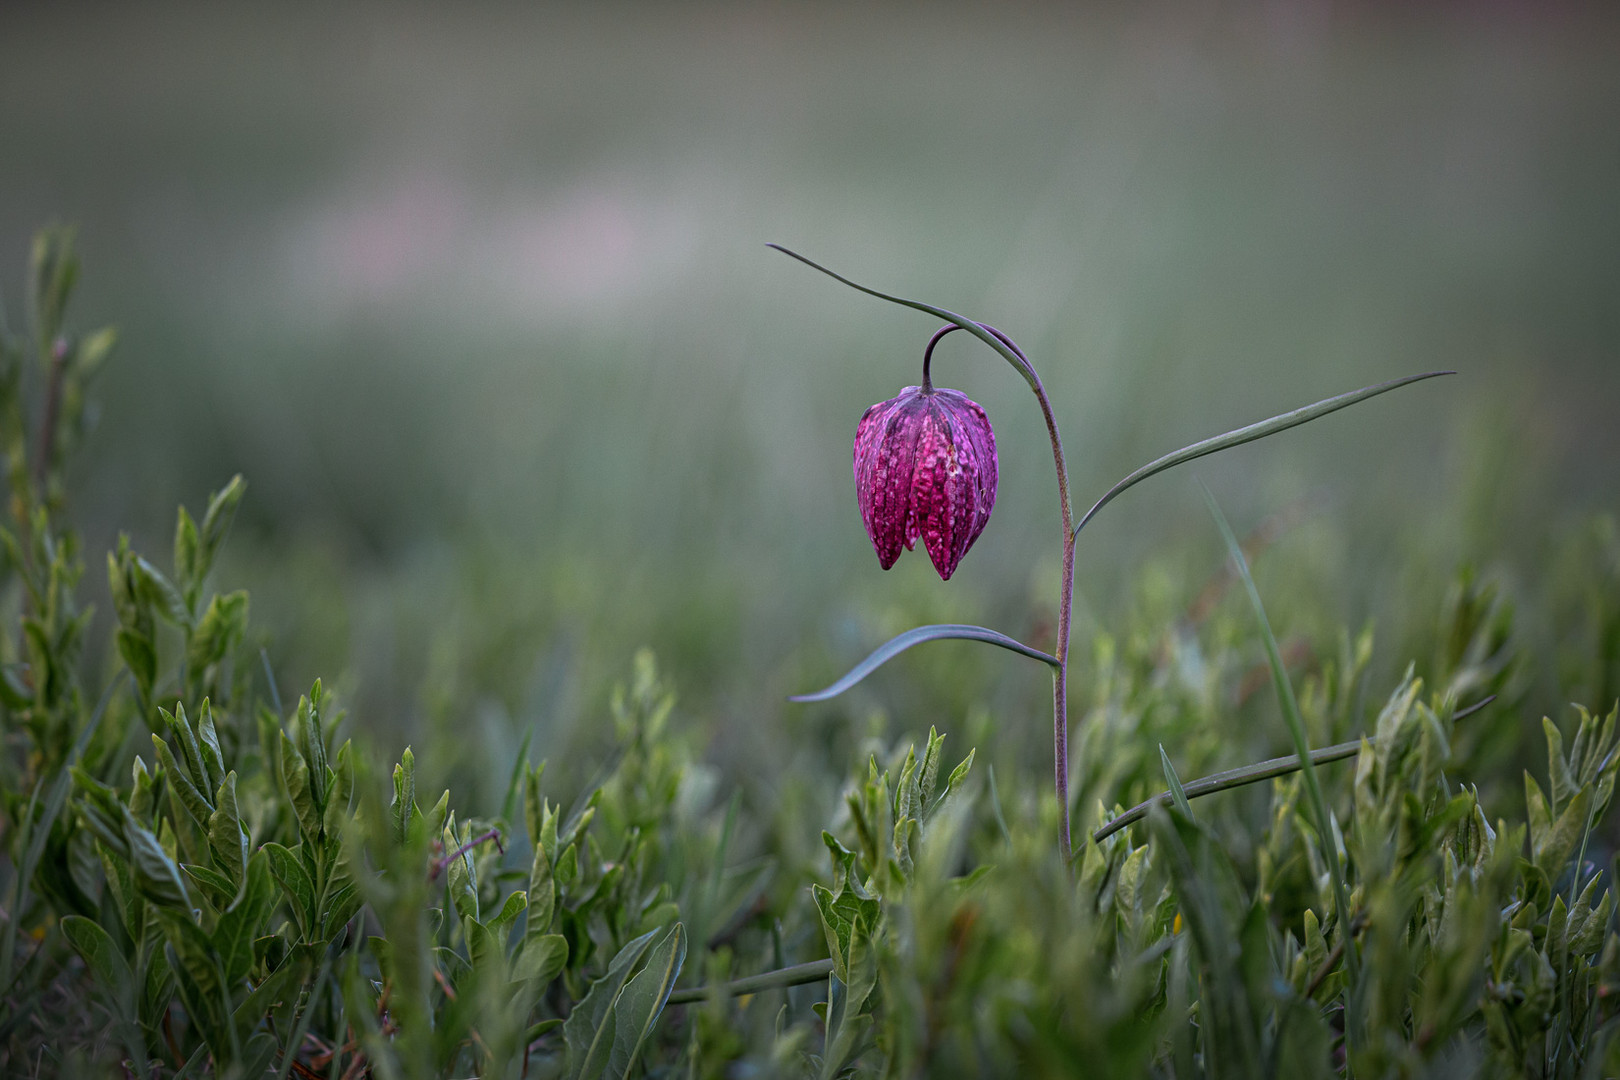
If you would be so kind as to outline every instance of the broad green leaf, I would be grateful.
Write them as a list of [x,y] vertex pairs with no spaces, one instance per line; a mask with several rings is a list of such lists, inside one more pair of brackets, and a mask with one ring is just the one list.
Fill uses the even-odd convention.
[[415,807],[414,753],[408,745],[403,752],[400,764],[396,765],[394,772],[394,797],[391,810],[395,841],[401,845],[405,843]]
[[1275,1066],[1272,1075],[1283,1080],[1324,1080],[1338,1075],[1332,1064],[1333,1034],[1319,1011],[1312,1003],[1291,998],[1279,1006],[1274,1054]]
[[910,648],[927,641],[955,639],[985,642],[1043,662],[1054,667],[1059,666],[1056,658],[987,628],[964,624],[939,624],[915,628],[894,637],[874,651],[831,686],[817,692],[792,696],[789,701],[804,703],[824,701],[838,696],[857,684],[889,660]]
[[847,889],[836,896],[818,884],[812,886],[812,895],[820,915],[830,954],[840,981],[849,983],[852,943],[859,936],[872,934],[881,914],[881,903],[875,898],[857,896],[853,890]]
[[125,957],[106,930],[91,920],[81,916],[71,915],[60,919],[60,928],[83,959],[116,1008],[117,1015],[124,1019],[133,1019],[135,1014],[135,986],[133,974]]
[[222,910],[233,903],[239,892],[239,882],[234,882],[224,874],[211,867],[190,863],[182,865],[182,869],[188,877],[198,885],[204,897],[217,909]]
[[217,1061],[226,1062],[234,1060],[237,1041],[228,1006],[230,996],[218,958],[208,938],[189,916],[170,909],[159,909],[158,915],[167,945],[167,956],[188,1013],[197,1026]]
[[355,883],[344,876],[339,876],[330,883],[326,903],[320,919],[320,934],[323,939],[330,939],[336,935],[339,929],[351,919],[364,903],[364,899]]
[[937,787],[938,775],[942,758],[942,750],[945,738],[931,725],[918,780],[918,789],[923,807],[931,807]]
[[293,808],[307,843],[315,843],[320,837],[321,817],[310,782],[310,769],[303,756],[286,733],[282,732],[280,736],[280,750],[281,772],[285,792]]
[[323,807],[326,801],[328,768],[327,749],[327,734],[324,724],[323,682],[317,678],[312,685],[309,695],[301,699],[296,712],[298,729],[301,736],[301,749],[309,767],[311,788],[317,807]]
[[1563,870],[1588,827],[1594,786],[1586,785],[1571,801],[1543,837],[1533,845],[1533,858],[1537,866],[1546,872],[1549,878],[1556,878]]
[[199,574],[206,574],[228,531],[238,506],[245,492],[246,484],[239,473],[229,481],[226,486],[212,496],[204,516],[200,533],[200,557],[198,565]]
[[683,925],[677,922],[653,950],[644,968],[625,987],[614,1006],[614,1038],[606,1075],[623,1080],[627,1079],[656,1023],[684,963],[687,946]]
[[[450,858],[446,868],[446,878],[450,896],[458,914],[465,918],[479,919],[478,888],[471,850]],[[443,842],[448,855],[470,838],[470,827],[464,827],[459,842],[452,817],[452,824],[444,830]]]
[[232,986],[246,977],[253,965],[253,941],[268,929],[265,925],[275,905],[276,889],[269,866],[269,857],[262,849],[248,862],[242,891],[234,903],[222,913],[211,937],[213,947],[220,957],[227,986]]
[[822,839],[831,856],[833,864],[833,893],[839,893],[855,881],[855,853],[847,849],[830,831],[822,830]]
[[178,508],[178,518],[175,532],[173,557],[174,573],[184,591],[189,594],[196,588],[199,568],[199,536],[194,520],[183,505]]
[[632,940],[623,947],[610,963],[607,972],[592,984],[584,998],[576,1005],[563,1026],[567,1055],[566,1075],[572,1080],[594,1080],[606,1067],[614,1041],[614,1006],[633,968],[647,951],[657,931],[652,931]]
[[528,910],[526,932],[530,937],[548,933],[553,918],[556,894],[548,851],[536,841],[527,896]]
[[1552,827],[1552,815],[1546,799],[1539,785],[1527,770],[1524,774],[1526,804],[1532,851],[1539,850]]
[[976,752],[976,748],[970,750],[968,754],[951,773],[947,781],[946,791],[941,795],[936,807],[959,788],[965,781],[972,768]]
[[178,756],[185,767],[185,774],[199,792],[213,791],[220,779],[211,777],[193,726],[186,714],[183,704],[176,700],[174,713],[159,707],[159,712],[177,748]]
[[170,803],[172,821],[176,828],[185,855],[191,862],[202,863],[209,858],[205,845],[213,809],[206,798],[194,785],[187,773],[177,762],[165,740],[155,733],[152,737],[156,757],[163,770]]
[[546,764],[543,760],[538,767],[525,768],[523,778],[523,805],[525,826],[531,845],[538,847],[543,845],[543,832],[546,814],[546,804],[541,791],[541,782]]
[[538,934],[525,937],[519,948],[512,972],[513,981],[534,981],[542,989],[561,973],[567,962],[569,949],[566,938],[559,934]]
[[130,565],[137,598],[143,603],[149,606],[174,625],[184,627],[190,625],[190,615],[180,591],[159,571],[141,556],[134,556]]
[[248,860],[248,837],[239,817],[236,795],[236,771],[227,774],[223,783],[219,787],[215,802],[217,808],[209,818],[208,831],[209,840],[216,862],[235,883],[239,883]]
[[155,645],[149,637],[127,627],[120,627],[116,633],[116,642],[119,654],[135,679],[142,699],[150,700],[152,686],[156,678],[157,658]]
[[488,923],[490,933],[503,937],[518,917],[527,908],[527,895],[523,890],[517,890],[509,895],[499,911]]
[[245,591],[240,590],[227,594],[215,594],[198,622],[191,638],[187,661],[192,672],[199,673],[222,660],[244,635],[248,621],[249,597]]
[[1543,717],[1542,723],[1549,764],[1551,807],[1552,813],[1557,813],[1574,795],[1578,786],[1577,780],[1571,774],[1563,752],[1562,736],[1556,725],[1548,717]]
[[327,838],[340,838],[343,834],[343,827],[349,815],[354,782],[354,769],[351,757],[351,744],[346,740],[339,748],[334,760],[336,766],[329,770],[329,781],[323,817],[323,832]]
[[300,854],[274,842],[264,844],[262,850],[268,860],[270,871],[286,895],[303,937],[310,938],[314,929],[314,907],[316,902],[314,884],[304,866]]
[[134,822],[133,818],[127,818],[124,824],[124,832],[136,889],[146,899],[159,907],[189,912],[191,904],[177,865],[163,848],[156,835]]
[[196,726],[198,745],[209,783],[209,789],[217,788],[224,780],[226,772],[209,699],[204,698],[201,704]]
[[571,885],[578,872],[578,853],[576,845],[570,843],[562,852],[557,861],[555,868],[555,881],[564,887]]

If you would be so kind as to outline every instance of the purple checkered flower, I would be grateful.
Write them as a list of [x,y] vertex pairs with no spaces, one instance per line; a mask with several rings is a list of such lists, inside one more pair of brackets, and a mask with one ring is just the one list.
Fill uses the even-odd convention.
[[858,425],[853,448],[854,474],[862,520],[884,570],[891,568],[904,548],[912,550],[920,537],[941,579],[947,581],[990,519],[998,477],[994,434],[984,409],[959,391],[928,386],[906,387],[898,397],[869,407]]

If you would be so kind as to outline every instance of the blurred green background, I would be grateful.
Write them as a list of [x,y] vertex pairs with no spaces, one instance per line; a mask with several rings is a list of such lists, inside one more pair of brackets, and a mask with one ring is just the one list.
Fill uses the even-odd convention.
[[[539,754],[600,723],[605,690],[641,643],[655,647],[719,764],[743,773],[782,765],[789,743],[847,724],[973,730],[1050,754],[1045,677],[1019,658],[949,642],[909,654],[840,705],[789,707],[785,694],[822,685],[884,638],[918,621],[981,621],[1047,647],[1058,571],[1057,508],[1041,419],[1020,379],[959,334],[936,357],[936,377],[984,403],[997,429],[1003,474],[994,521],[947,587],[916,554],[882,574],[859,524],[850,474],[850,436],[864,408],[915,381],[932,321],[848,291],[763,247],[778,240],[862,281],[994,322],[1030,352],[1053,395],[1082,506],[1135,465],[1183,443],[1321,397],[1418,370],[1459,372],[1196,466],[1242,532],[1281,512],[1287,525],[1257,568],[1280,634],[1375,626],[1377,687],[1390,686],[1460,565],[1473,565],[1518,603],[1525,647],[1546,657],[1581,626],[1585,572],[1560,570],[1563,550],[1620,491],[1620,7],[1338,5],[614,5],[444,7],[6,6],[0,10],[0,297],[17,317],[28,235],[48,220],[77,222],[85,267],[77,321],[122,328],[73,504],[87,537],[89,589],[106,611],[100,556],[121,529],[165,559],[177,501],[194,507],[238,470],[251,486],[219,577],[246,589],[284,691],[328,675],[379,740],[456,743],[500,785],[520,731],[532,725]],[[1188,469],[1131,491],[1080,541],[1076,654],[1089,656],[1096,633],[1173,619],[1221,566],[1221,551]],[[1522,720],[1604,687],[1540,666]]]

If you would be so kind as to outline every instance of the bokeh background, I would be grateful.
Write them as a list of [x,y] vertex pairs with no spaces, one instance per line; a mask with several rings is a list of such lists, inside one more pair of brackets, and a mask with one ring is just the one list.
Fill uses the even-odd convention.
[[[1461,567],[1472,566],[1517,603],[1524,648],[1548,658],[1582,628],[1584,572],[1560,570],[1568,545],[1620,499],[1620,7],[1511,4],[1422,6],[1288,2],[1265,5],[645,4],[290,7],[6,4],[0,11],[0,297],[16,317],[30,232],[50,220],[76,222],[85,265],[77,319],[122,328],[72,505],[87,537],[90,593],[104,597],[99,557],[121,528],[162,557],[179,501],[194,508],[238,470],[251,484],[219,581],[252,590],[254,624],[285,692],[323,674],[351,702],[353,722],[387,747],[434,741],[499,786],[522,731],[544,755],[602,724],[607,689],[643,643],[656,649],[720,767],[760,775],[787,759],[781,745],[837,726],[961,729],[1049,753],[1045,677],[1018,658],[953,642],[910,653],[839,705],[787,706],[914,621],[981,621],[1045,646],[1058,574],[1058,513],[1041,419],[1020,379],[959,334],[936,357],[937,377],[985,404],[1001,444],[1001,495],[991,526],[948,586],[915,554],[881,574],[854,509],[849,439],[864,408],[915,381],[932,321],[846,290],[763,246],[783,242],[864,282],[993,321],[1030,352],[1051,390],[1081,504],[1138,464],[1183,443],[1323,396],[1419,370],[1459,372],[1133,489],[1080,541],[1076,646],[1183,611],[1222,564],[1219,542],[1190,475],[1204,477],[1240,531],[1277,524],[1258,571],[1281,634],[1375,628],[1375,682],[1390,685]],[[1549,661],[1527,690],[1524,723],[1601,684]]]

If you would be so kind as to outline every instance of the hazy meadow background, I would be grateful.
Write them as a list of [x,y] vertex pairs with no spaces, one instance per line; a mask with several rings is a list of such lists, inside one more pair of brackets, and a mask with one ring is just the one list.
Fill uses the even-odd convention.
[[[785,705],[914,621],[978,621],[1046,645],[1057,576],[1058,514],[1041,420],[1023,385],[994,357],[958,338],[941,347],[935,377],[984,403],[998,431],[1003,479],[995,519],[948,587],[915,554],[881,574],[854,509],[849,440],[864,408],[916,381],[931,321],[848,291],[763,247],[778,240],[865,282],[994,322],[1030,352],[1053,395],[1083,504],[1137,464],[1186,442],[1333,393],[1419,370],[1460,372],[1197,466],[1241,532],[1280,512],[1288,525],[1257,568],[1281,634],[1374,625],[1380,687],[1406,665],[1401,636],[1433,624],[1449,580],[1469,563],[1519,601],[1526,648],[1547,650],[1579,624],[1584,581],[1560,578],[1559,552],[1620,489],[1620,8],[1525,5],[994,5],[617,5],[291,8],[9,4],[0,9],[0,296],[16,318],[29,233],[50,220],[77,222],[85,267],[77,317],[123,329],[73,504],[87,536],[88,585],[106,611],[101,556],[121,527],[164,558],[176,502],[194,507],[238,470],[250,481],[220,583],[246,589],[284,693],[325,674],[386,751],[436,740],[497,787],[523,729],[553,756],[600,723],[607,687],[642,643],[657,649],[717,764],[760,777],[832,729],[951,730],[1049,753],[1044,676],[1020,659],[950,642],[908,655],[840,706]],[[1218,539],[1187,471],[1136,488],[1081,538],[1076,640],[1173,619],[1222,565]],[[1539,674],[1525,722],[1585,689]]]

